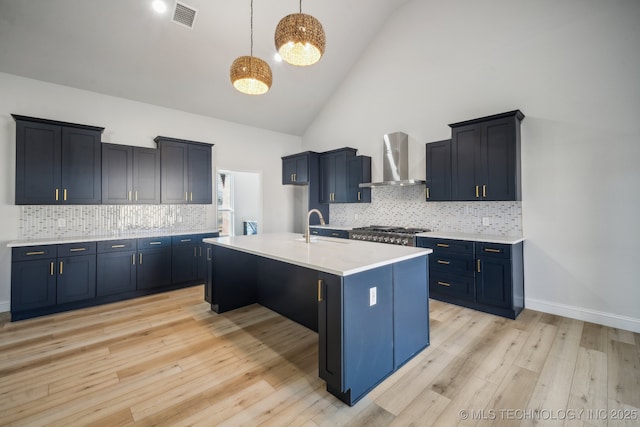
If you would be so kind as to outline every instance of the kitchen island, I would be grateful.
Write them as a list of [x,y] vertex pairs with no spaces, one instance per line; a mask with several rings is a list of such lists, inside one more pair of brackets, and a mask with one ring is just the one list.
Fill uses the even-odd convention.
[[255,303],[261,304],[319,333],[319,375],[327,384],[327,390],[349,405],[353,405],[384,379],[429,345],[428,280],[428,249],[322,237],[315,238],[308,244],[299,234],[280,233],[204,239],[210,246],[211,262],[204,295],[214,312],[221,313]]

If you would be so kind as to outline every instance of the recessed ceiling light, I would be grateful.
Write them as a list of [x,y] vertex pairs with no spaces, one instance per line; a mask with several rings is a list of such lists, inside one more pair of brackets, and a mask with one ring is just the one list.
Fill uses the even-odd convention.
[[167,11],[167,7],[166,3],[162,0],[153,0],[152,5],[153,8],[157,13],[161,14],[166,12]]

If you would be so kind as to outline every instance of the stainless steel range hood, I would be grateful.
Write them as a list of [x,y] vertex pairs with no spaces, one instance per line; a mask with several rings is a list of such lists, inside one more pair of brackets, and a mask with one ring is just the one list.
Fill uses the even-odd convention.
[[408,135],[402,132],[396,132],[384,135],[383,140],[383,182],[360,183],[359,187],[365,188],[369,187],[422,185],[427,182],[423,180],[408,179]]

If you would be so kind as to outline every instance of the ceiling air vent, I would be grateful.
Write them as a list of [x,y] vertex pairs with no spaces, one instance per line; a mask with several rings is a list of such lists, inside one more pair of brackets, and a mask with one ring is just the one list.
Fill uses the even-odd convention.
[[192,29],[195,19],[196,14],[197,10],[189,6],[188,6],[183,3],[176,1],[175,9],[173,15],[173,22],[177,23],[186,27]]

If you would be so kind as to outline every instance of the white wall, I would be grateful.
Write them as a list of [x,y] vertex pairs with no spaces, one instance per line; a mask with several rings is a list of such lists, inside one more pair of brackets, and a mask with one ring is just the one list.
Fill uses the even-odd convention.
[[[261,226],[263,232],[293,231],[293,191],[281,184],[281,156],[301,151],[301,137],[282,134],[169,109],[0,73],[0,219],[0,311],[9,311],[10,289],[10,251],[6,246],[6,242],[17,239],[19,208],[14,205],[15,182],[15,123],[10,113],[104,127],[103,142],[154,147],[153,137],[160,135],[213,143],[213,166],[233,170],[255,171],[262,174],[264,197],[274,201],[265,212]],[[211,226],[215,226],[215,211],[212,205],[206,217]]]
[[410,135],[410,167],[412,177],[425,177],[424,146],[427,142],[450,137],[450,123],[520,108],[526,116],[522,126],[523,226],[525,237],[525,289],[526,307],[640,331],[640,224],[640,48],[640,3],[636,0],[535,0],[490,0],[418,1],[409,2],[389,19],[350,74],[302,138],[305,149],[320,151],[348,145],[359,149],[359,153],[372,156],[373,180],[381,180],[381,135],[387,132],[404,131]]

